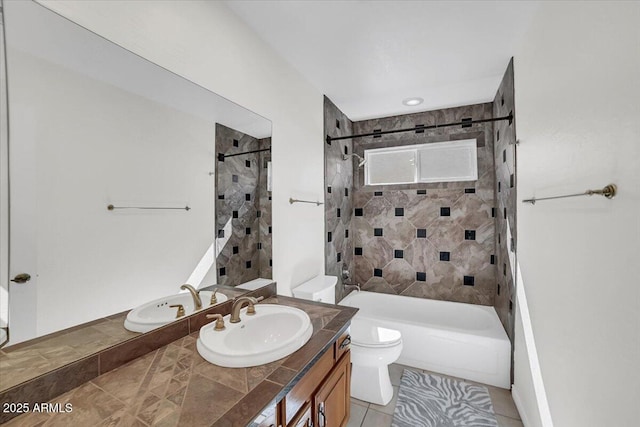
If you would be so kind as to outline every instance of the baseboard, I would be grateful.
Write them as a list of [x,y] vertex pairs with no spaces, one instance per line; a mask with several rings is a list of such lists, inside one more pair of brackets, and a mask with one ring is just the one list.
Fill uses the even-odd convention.
[[512,397],[519,414],[524,427],[529,427],[529,417],[528,417],[523,403],[518,391],[517,387],[513,383],[511,390]]

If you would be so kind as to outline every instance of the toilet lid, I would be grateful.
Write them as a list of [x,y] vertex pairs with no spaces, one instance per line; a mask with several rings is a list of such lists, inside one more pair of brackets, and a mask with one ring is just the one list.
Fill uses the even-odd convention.
[[374,323],[370,320],[358,319],[353,319],[351,323],[350,330],[351,340],[352,344],[365,347],[388,347],[393,346],[401,342],[402,336],[400,332],[396,330],[383,327]]

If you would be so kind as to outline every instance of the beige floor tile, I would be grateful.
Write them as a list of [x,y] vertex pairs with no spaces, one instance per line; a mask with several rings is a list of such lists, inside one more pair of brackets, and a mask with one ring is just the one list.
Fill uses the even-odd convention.
[[520,420],[519,414],[509,390],[499,388],[490,386],[486,386],[488,389],[491,397],[494,410],[496,414],[519,420]]
[[366,407],[355,404],[352,401],[350,409],[350,417],[348,422],[347,427],[361,427],[367,411]]
[[404,369],[407,369],[419,372],[421,371],[420,369],[394,363],[394,364],[389,365],[389,375],[390,373],[391,384],[395,386],[399,386]]
[[392,417],[393,416],[369,409],[366,414],[362,426],[371,427],[391,427]]
[[350,398],[351,402],[351,403],[368,408],[370,404],[367,402],[352,397]]
[[373,404],[370,405],[369,408],[386,414],[392,415],[395,409],[397,401],[399,386],[393,386],[393,396],[390,402],[385,406]]
[[519,420],[518,420],[500,415],[496,415],[496,419],[498,422],[499,427],[524,427],[523,423]]

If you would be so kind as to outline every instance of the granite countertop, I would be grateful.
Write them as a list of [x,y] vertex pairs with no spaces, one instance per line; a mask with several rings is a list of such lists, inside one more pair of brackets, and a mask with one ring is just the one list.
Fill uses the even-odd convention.
[[[68,426],[72,425],[123,426],[246,426],[268,406],[282,399],[309,367],[344,331],[357,309],[277,296],[264,301],[266,303],[281,304],[300,308],[309,314],[314,328],[313,333],[308,343],[290,356],[268,364],[250,368],[224,368],[206,362],[196,351],[197,332],[188,335],[98,377],[52,400],[53,408],[59,411],[51,413],[31,412],[8,421],[7,426]],[[62,412],[71,407],[71,412]]]

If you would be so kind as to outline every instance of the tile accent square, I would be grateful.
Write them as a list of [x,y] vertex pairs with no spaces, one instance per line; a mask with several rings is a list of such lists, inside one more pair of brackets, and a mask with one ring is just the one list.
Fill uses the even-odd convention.
[[269,226],[268,229],[268,233],[271,234],[272,234],[272,226]]
[[496,289],[496,294],[499,296],[500,295],[501,287],[499,283],[498,282]]
[[332,232],[328,232],[327,235],[327,242],[332,242]]
[[245,201],[251,201],[251,195],[250,193],[246,193],[245,196]]
[[355,208],[354,212],[354,216],[358,216],[359,217],[363,216],[363,209],[361,208]]
[[404,256],[404,251],[402,250],[394,250],[394,258],[403,258]]
[[251,261],[246,261],[245,265],[247,269],[250,269],[251,267]]
[[239,140],[237,139],[233,139],[233,144],[232,142],[233,147],[239,147]]
[[342,217],[341,216],[341,209],[339,208],[338,207],[336,213],[338,218]]
[[503,163],[506,162],[506,157],[507,159],[506,153],[506,149],[504,149],[502,153]]
[[341,262],[342,258],[342,257],[341,253],[337,253],[337,254],[336,258],[338,263]]
[[426,273],[424,272],[417,272],[416,275],[416,281],[426,281]]
[[476,193],[476,189],[474,188],[465,188],[465,191],[464,189],[465,194],[471,194]]
[[222,195],[218,195],[218,200],[224,200],[225,198],[224,194],[220,194]]
[[419,238],[426,238],[426,229],[417,229],[417,232],[416,237]]
[[474,286],[475,280],[474,276],[463,276],[463,285],[468,286]]
[[491,265],[495,264],[495,255],[491,255],[490,260],[490,264],[493,264]]
[[348,238],[349,236],[349,230],[347,229],[345,229],[345,238]]
[[383,192],[381,191],[376,191],[375,193],[374,191],[374,196],[383,196]]
[[226,274],[226,269],[225,267],[221,267],[219,270],[219,275],[221,276],[225,276]]
[[219,229],[217,235],[218,233],[218,238],[224,238],[224,236],[225,234],[223,229]]
[[345,187],[344,192],[345,197],[348,197],[349,195],[349,190],[350,189],[346,188]]
[[472,123],[469,122],[472,122],[472,118],[462,118],[461,123],[462,121],[462,128],[472,127]]
[[404,208],[395,208],[395,216],[404,216]]
[[332,192],[332,188],[333,187],[329,186],[327,188],[327,193],[331,194]]
[[246,160],[245,163],[245,167],[250,168],[251,166],[251,162],[248,160]]
[[491,212],[492,219],[493,218],[495,218],[495,207],[492,207]]
[[236,219],[239,218],[239,215],[237,210],[234,210],[232,213],[232,218]]
[[451,215],[450,211],[450,207],[441,207],[440,210],[440,216],[449,216]]
[[465,240],[475,240],[476,238],[476,231],[474,230],[465,230]]
[[383,229],[381,228],[374,228],[374,236],[379,237],[383,236]]
[[256,213],[256,217],[259,218],[262,216],[262,211],[260,210],[259,209]]
[[237,183],[238,183],[239,179],[238,175],[234,175],[236,174],[232,175],[232,182]]
[[363,253],[363,248],[361,247],[355,247],[354,250],[354,255],[356,255],[361,256]]
[[382,269],[375,268],[374,271],[374,276],[377,277],[382,277]]
[[239,247],[237,246],[233,246],[232,249],[232,253],[234,254],[238,254],[239,252]]
[[503,215],[504,219],[507,219],[507,209],[505,206],[503,209]]
[[262,249],[262,244],[263,243],[259,242],[257,244],[257,249],[260,250]]
[[514,174],[510,174],[510,188],[513,188],[514,186],[515,178]]
[[441,252],[439,253],[440,259],[440,261],[450,261],[450,252]]
[[424,189],[420,189],[422,190],[417,190],[416,193],[418,195],[426,195],[427,193],[428,192]]
[[246,227],[245,229],[245,233],[246,235],[250,235],[251,233],[251,229],[250,227]]

